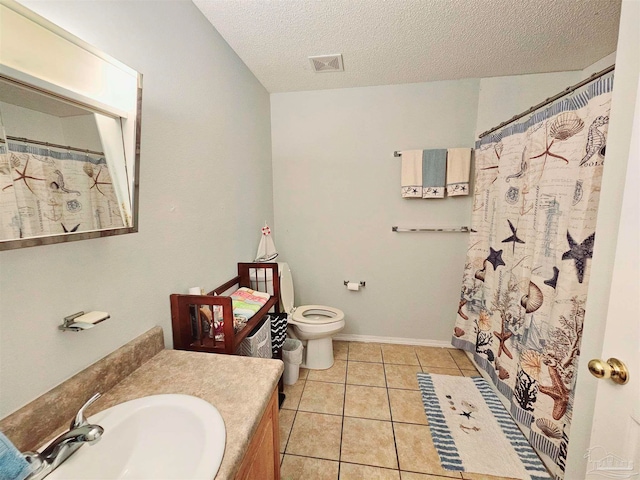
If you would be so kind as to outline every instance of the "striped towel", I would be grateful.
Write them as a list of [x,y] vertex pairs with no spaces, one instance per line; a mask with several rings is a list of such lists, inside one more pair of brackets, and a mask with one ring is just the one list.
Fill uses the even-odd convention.
[[232,301],[233,311],[234,315],[241,316],[247,319],[251,318],[268,300],[270,297],[269,293],[259,292],[245,287],[241,287],[230,295]]

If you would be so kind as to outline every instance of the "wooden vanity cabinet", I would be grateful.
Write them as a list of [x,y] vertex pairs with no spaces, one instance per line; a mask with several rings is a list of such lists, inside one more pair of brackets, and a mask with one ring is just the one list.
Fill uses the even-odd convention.
[[266,409],[255,433],[250,443],[235,480],[280,480],[279,423],[278,392],[276,388],[273,393]]

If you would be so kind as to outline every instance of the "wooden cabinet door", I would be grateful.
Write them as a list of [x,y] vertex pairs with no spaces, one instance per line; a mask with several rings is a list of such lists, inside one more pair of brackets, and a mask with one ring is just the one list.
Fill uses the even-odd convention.
[[266,410],[252,439],[239,471],[236,476],[236,480],[280,480],[279,455],[279,436],[277,388],[272,395]]

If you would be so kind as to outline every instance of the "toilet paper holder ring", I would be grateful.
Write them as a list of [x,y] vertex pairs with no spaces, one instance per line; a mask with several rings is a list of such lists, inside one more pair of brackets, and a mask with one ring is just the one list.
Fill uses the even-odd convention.
[[[366,286],[366,282],[364,281],[360,281],[359,284],[360,287],[364,287]],[[346,286],[350,283],[349,280],[345,280],[344,283],[345,287]]]

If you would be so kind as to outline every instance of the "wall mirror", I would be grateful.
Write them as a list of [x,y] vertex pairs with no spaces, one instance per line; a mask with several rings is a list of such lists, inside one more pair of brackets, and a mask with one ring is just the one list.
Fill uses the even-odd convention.
[[137,232],[139,175],[139,151],[141,116],[142,75],[39,16],[12,0],[0,0],[0,250],[4,250]]

